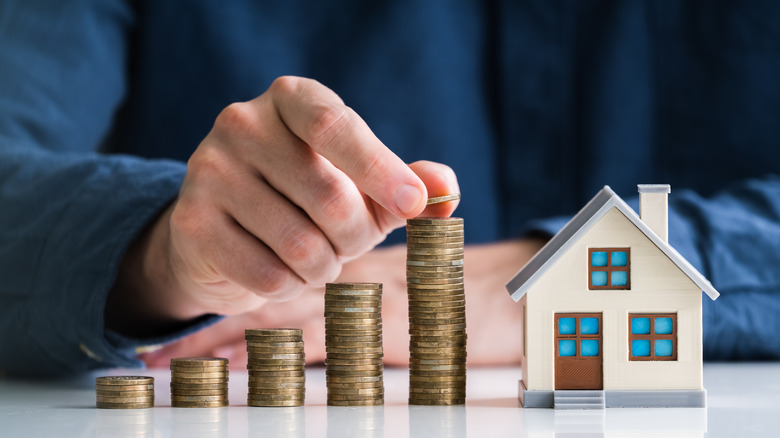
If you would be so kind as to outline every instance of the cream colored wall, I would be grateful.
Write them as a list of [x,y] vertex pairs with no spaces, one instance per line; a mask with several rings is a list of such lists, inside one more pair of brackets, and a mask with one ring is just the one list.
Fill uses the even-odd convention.
[[[609,211],[538,280],[526,295],[528,321],[527,352],[530,359],[524,379],[529,390],[554,390],[554,314],[563,312],[602,313],[602,345],[604,390],[633,389],[702,389],[701,337],[701,309],[702,291],[683,273],[616,208]],[[640,312],[661,313],[677,313],[678,361],[628,362],[628,314]],[[588,251],[589,247],[631,247],[631,290],[616,291],[588,290]]]

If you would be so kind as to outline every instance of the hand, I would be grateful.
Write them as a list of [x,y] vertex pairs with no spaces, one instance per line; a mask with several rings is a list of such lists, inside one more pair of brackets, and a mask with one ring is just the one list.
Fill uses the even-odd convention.
[[[467,246],[464,263],[467,314],[468,354],[469,365],[519,364],[522,350],[521,306],[513,302],[503,286],[545,243],[540,240],[521,240],[478,246]],[[231,367],[245,370],[247,358],[244,330],[248,328],[277,327],[295,327],[303,329],[307,362],[314,363],[325,360],[324,321],[324,290],[320,288],[308,288],[297,300],[281,303],[269,303],[252,312],[227,318],[219,323],[156,352],[143,357],[149,366],[167,367],[171,357],[188,356],[216,356],[229,358]],[[404,245],[386,248],[376,249],[345,265],[338,281],[351,282],[383,282],[383,338],[385,361],[387,365],[408,366],[409,344],[405,265],[406,249]]]
[[[296,297],[307,287],[336,279],[344,262],[367,252],[408,219],[424,212],[429,191],[434,195],[459,192],[453,171],[444,165],[424,161],[407,166],[375,137],[363,120],[332,91],[310,79],[286,77],[277,79],[265,94],[249,102],[232,104],[219,115],[213,128],[190,158],[187,173],[178,198],[129,249],[106,305],[107,326],[130,336],[149,336],[206,313],[235,314],[256,309],[268,300],[288,300]],[[455,207],[454,203],[429,207],[428,214],[449,215]]]

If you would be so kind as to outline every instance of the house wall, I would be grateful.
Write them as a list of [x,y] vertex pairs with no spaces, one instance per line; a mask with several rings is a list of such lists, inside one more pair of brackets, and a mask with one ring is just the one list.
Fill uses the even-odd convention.
[[[585,312],[602,313],[602,347],[604,390],[639,389],[702,389],[702,350],[701,309],[702,291],[617,209],[612,208],[544,274],[526,295],[528,336],[527,341],[528,364],[524,369],[524,380],[529,390],[554,390],[554,314],[561,312]],[[628,314],[641,312],[658,313],[677,313],[678,361],[629,361],[629,329]],[[592,247],[631,247],[630,273],[631,290],[588,290],[588,250]]]

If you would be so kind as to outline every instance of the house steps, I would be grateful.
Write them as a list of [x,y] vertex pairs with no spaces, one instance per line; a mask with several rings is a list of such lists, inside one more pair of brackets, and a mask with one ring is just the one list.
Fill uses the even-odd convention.
[[556,390],[554,393],[554,409],[567,409],[571,410],[578,409],[605,409],[605,395],[604,391],[596,390]]

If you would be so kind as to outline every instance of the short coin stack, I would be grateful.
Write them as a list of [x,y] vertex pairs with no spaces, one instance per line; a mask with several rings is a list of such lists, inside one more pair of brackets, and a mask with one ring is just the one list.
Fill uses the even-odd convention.
[[382,285],[378,283],[338,283],[326,285],[325,304],[327,404],[334,406],[372,406],[384,404],[382,331],[381,318],[381,303]]
[[228,390],[229,373],[228,368],[228,360],[224,358],[202,357],[186,357],[171,359],[171,407],[220,407],[229,405]]
[[305,400],[305,363],[304,344],[302,338],[302,329],[246,329],[245,336],[247,343],[249,380],[248,385],[248,405],[260,407],[279,407],[302,406]]
[[407,220],[407,287],[409,302],[410,342],[410,390],[409,403],[415,405],[456,405],[465,403],[466,389],[466,341],[465,300],[463,277],[464,233],[463,219],[459,218],[419,218]]
[[154,406],[154,378],[142,376],[106,376],[96,378],[96,407],[108,409],[127,409],[150,408]]

